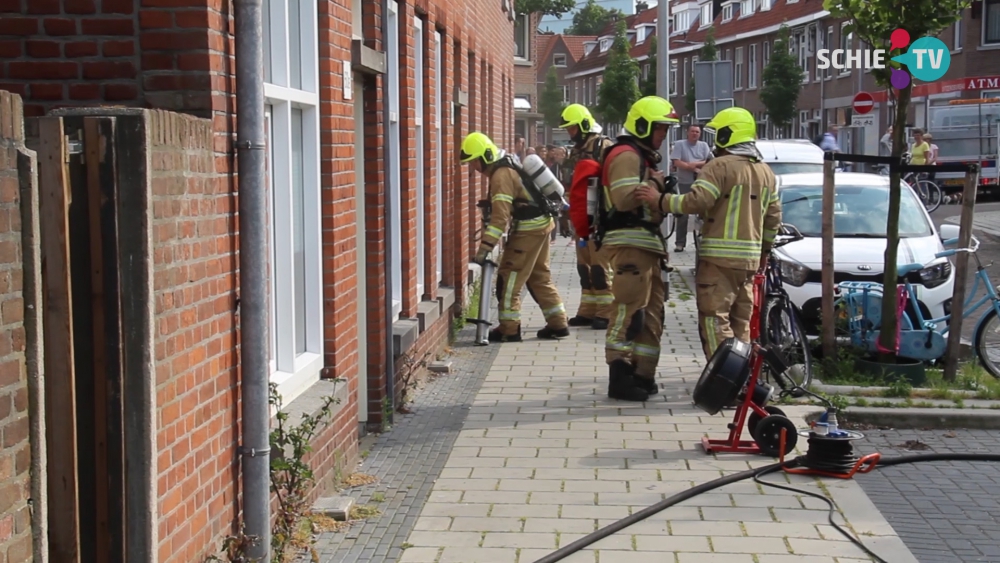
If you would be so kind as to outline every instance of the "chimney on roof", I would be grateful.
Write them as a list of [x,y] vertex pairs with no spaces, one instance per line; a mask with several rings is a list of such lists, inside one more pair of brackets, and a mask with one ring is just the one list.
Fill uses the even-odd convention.
[[638,0],[635,5],[635,13],[638,14],[643,12],[649,9],[649,4],[644,0]]

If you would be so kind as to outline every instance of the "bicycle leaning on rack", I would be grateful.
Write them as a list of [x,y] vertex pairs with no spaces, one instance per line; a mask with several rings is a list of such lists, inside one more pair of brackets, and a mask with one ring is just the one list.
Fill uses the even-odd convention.
[[[926,178],[925,174],[918,174],[911,172],[903,176],[902,180],[911,186],[928,213],[934,212],[942,203],[944,198],[943,193],[939,185],[935,182]],[[885,165],[879,167],[879,174],[885,176],[889,176],[889,167]],[[902,157],[904,164],[909,164],[911,160],[911,153],[904,153]]]
[[[906,281],[897,287],[896,298],[899,304],[897,311],[897,334],[894,351],[881,348],[879,341],[881,321],[881,301],[883,297],[883,285],[871,282],[842,282],[837,286],[841,294],[836,303],[847,319],[852,345],[873,352],[888,352],[916,360],[937,361],[946,354],[950,314],[934,319],[925,319],[919,305],[915,288],[907,276],[928,266],[915,263],[897,267],[898,276]],[[983,265],[978,256],[980,241],[972,236],[972,247],[946,250],[936,253],[935,258],[949,257],[961,252],[969,252],[974,259],[977,269],[973,285],[963,306],[963,318],[968,318],[985,304],[989,304],[976,322],[972,343],[973,350],[985,369],[995,377],[1000,378],[1000,297],[986,270],[993,264]],[[943,241],[945,246],[957,244],[958,238]],[[985,295],[978,297],[980,283],[985,287]],[[904,309],[910,309],[909,314],[905,314]]]
[[791,380],[792,386],[788,386],[783,378],[766,370],[764,375],[769,379],[773,379],[788,394],[794,397],[799,397],[803,395],[802,389],[807,388],[811,381],[812,374],[810,346],[799,308],[793,303],[783,286],[781,274],[781,264],[773,251],[785,245],[805,238],[793,224],[781,224],[765,266],[764,300],[760,314],[760,340],[762,345],[770,346],[780,352],[789,368],[783,375]]

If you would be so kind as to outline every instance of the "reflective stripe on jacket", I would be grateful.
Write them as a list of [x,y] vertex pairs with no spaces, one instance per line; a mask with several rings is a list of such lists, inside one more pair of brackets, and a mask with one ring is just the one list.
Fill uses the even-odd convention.
[[769,252],[781,221],[781,207],[774,174],[766,164],[744,156],[727,155],[712,160],[703,167],[690,192],[684,195],[672,195],[662,200],[665,212],[702,215],[704,222],[699,250],[699,258],[726,268],[749,270],[757,270],[763,254]]
[[[634,212],[638,211],[642,221],[660,225],[664,216],[657,207],[639,202],[634,195],[636,189],[643,184],[659,189],[655,181],[650,180],[650,171],[654,168],[647,166],[643,178],[639,177],[642,156],[635,150],[628,148],[620,152],[614,151],[604,165],[606,182],[603,191],[602,203],[607,211],[614,207],[616,213]],[[640,227],[608,230],[604,235],[603,244],[609,246],[622,246],[639,248],[667,256],[665,244],[658,231],[655,233]]]
[[[491,206],[491,218],[490,223],[483,231],[480,249],[491,250],[506,231],[516,205],[528,205],[534,201],[523,185],[520,176],[513,168],[498,166],[490,172],[489,181],[489,190]],[[550,217],[543,215],[534,219],[515,221],[515,232],[520,233],[530,233],[539,232],[547,234],[554,228],[554,223]]]

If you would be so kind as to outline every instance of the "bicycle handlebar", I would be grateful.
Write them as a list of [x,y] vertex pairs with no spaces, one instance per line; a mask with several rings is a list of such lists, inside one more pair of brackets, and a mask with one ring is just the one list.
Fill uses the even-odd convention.
[[[935,258],[950,257],[962,252],[976,253],[980,247],[980,242],[978,238],[973,235],[971,238],[972,245],[968,248],[949,249],[935,254]],[[944,246],[957,243],[959,238],[954,238],[943,241]]]

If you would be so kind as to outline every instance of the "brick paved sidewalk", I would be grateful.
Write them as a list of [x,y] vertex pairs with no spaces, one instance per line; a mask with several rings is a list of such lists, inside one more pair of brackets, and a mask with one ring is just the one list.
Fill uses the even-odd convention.
[[[661,393],[643,405],[606,399],[607,372],[603,357],[604,332],[575,328],[571,337],[558,342],[538,341],[531,335],[544,324],[537,306],[528,299],[523,310],[525,343],[503,344],[411,534],[400,562],[529,563],[588,533],[677,492],[727,474],[773,462],[761,456],[705,455],[698,442],[703,435],[723,437],[731,411],[712,418],[691,405],[690,392],[704,364],[698,339],[690,269],[693,257],[691,251],[672,256],[679,270],[673,277],[659,373]],[[826,523],[826,506],[820,501],[745,481],[694,498],[601,541],[564,561],[714,563],[854,563],[870,560]],[[831,493],[843,516],[870,547],[892,563],[916,561],[853,480],[819,484],[811,478],[778,476],[768,478]],[[579,295],[572,247],[559,238],[553,246],[553,273],[570,315],[574,314]]]

